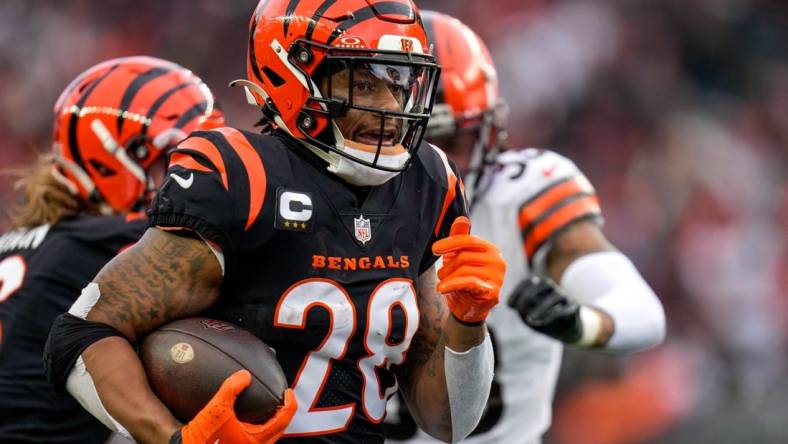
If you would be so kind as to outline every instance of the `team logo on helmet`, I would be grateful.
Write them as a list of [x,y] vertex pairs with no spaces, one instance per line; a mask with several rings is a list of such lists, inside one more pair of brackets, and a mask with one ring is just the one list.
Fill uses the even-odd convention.
[[357,240],[363,244],[365,244],[371,240],[371,226],[370,219],[365,218],[361,214],[358,218],[354,218],[355,236]]
[[402,38],[401,41],[401,48],[403,52],[409,52],[407,53],[413,52],[414,46],[413,41],[410,39],[406,38]]

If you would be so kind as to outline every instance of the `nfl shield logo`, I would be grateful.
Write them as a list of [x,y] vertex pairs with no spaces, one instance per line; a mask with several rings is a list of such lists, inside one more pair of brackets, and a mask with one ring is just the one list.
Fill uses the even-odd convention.
[[362,243],[362,244],[366,244],[371,238],[371,227],[370,220],[363,217],[361,214],[358,218],[354,218],[355,234],[356,239]]

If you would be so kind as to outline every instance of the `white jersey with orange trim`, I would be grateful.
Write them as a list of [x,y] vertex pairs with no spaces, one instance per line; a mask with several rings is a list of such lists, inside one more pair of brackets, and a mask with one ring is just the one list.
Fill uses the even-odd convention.
[[[498,246],[507,263],[507,270],[499,305],[493,309],[487,323],[494,341],[496,362],[495,379],[486,412],[475,432],[464,442],[471,444],[503,443],[512,444],[538,444],[551,423],[551,405],[561,360],[562,344],[529,328],[506,302],[514,288],[535,270],[539,273],[544,270],[544,262],[554,237],[574,221],[589,218],[601,221],[601,214],[594,189],[572,161],[552,151],[533,149],[502,152],[475,189],[471,215],[473,233],[493,242]],[[429,443],[437,442],[408,423],[407,411],[396,403],[390,403],[387,428],[388,442]]]

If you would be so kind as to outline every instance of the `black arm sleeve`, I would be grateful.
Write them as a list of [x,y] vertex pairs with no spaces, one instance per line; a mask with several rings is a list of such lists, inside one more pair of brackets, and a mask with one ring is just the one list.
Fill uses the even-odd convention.
[[78,358],[87,347],[100,340],[107,337],[117,336],[123,337],[118,331],[108,325],[86,321],[68,313],[65,313],[57,317],[51,329],[45,345],[43,360],[44,368],[48,381],[54,385],[57,392],[61,394],[66,394],[65,388],[68,377]]

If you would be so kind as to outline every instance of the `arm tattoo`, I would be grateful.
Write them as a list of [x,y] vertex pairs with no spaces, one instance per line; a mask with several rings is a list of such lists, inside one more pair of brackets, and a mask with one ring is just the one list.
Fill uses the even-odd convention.
[[422,279],[419,291],[419,329],[414,337],[408,350],[408,360],[406,365],[410,371],[416,368],[426,366],[425,370],[429,376],[435,377],[435,363],[432,357],[436,350],[442,350],[445,343],[443,332],[443,322],[447,314],[446,305],[441,294],[436,291],[425,288],[430,285],[434,287],[433,278]]
[[142,239],[131,248],[111,261],[95,279],[101,290],[101,297],[88,315],[88,320],[105,323],[119,330],[131,341],[135,341],[157,327],[172,320],[195,315],[209,307],[217,299],[222,273],[213,254],[205,243],[198,238],[176,235],[156,229],[148,229]]
[[448,313],[443,296],[436,291],[437,280],[433,273],[427,272],[419,280],[419,299],[420,319],[419,328],[412,341],[408,351],[405,367],[406,373],[412,373],[415,369],[424,367],[428,375],[432,377],[436,377],[436,368],[433,356],[437,350],[442,353],[445,342],[443,330],[443,325]]
[[419,278],[418,287],[420,318],[419,328],[412,341],[407,353],[407,358],[402,367],[396,371],[401,390],[414,418],[421,427],[428,427],[434,436],[435,430],[451,431],[451,414],[445,386],[445,377],[443,364],[445,344],[444,327],[449,314],[443,295],[436,290],[437,276],[434,269],[430,269]]

